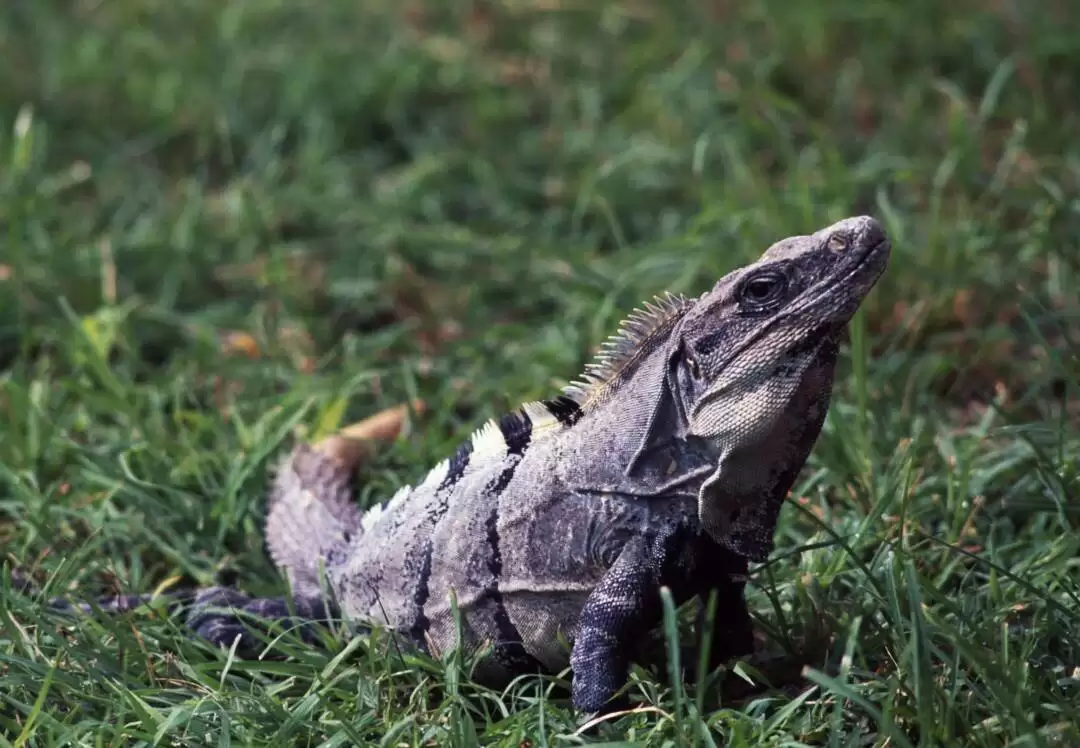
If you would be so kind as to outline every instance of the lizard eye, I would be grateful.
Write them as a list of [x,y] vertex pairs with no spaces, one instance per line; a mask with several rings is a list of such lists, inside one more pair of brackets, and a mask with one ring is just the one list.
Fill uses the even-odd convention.
[[786,290],[787,280],[782,273],[770,272],[755,276],[746,281],[741,288],[740,295],[743,302],[754,307],[758,307],[776,300]]

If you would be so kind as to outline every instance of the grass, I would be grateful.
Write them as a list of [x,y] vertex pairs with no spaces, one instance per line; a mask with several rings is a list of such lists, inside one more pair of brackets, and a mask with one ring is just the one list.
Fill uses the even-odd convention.
[[1055,746],[1080,742],[1080,594],[1076,497],[1080,486],[1080,200],[1080,15],[1051,0],[1014,4],[859,1],[710,3],[434,2],[34,2],[0,9],[0,412],[0,563],[28,571],[49,592],[149,591],[170,580],[204,584],[226,576],[251,593],[280,594],[284,587],[263,551],[260,530],[267,467],[290,444],[419,396],[428,408],[360,469],[364,504],[416,479],[481,421],[565,384],[629,309],[661,290],[697,293],[778,238],[864,211],[882,218],[895,241],[892,265],[852,326],[828,423],[783,515],[773,561],[756,571],[750,599],[765,646],[761,658],[686,685],[637,669],[629,693],[648,707],[581,734],[556,679],[526,678],[500,693],[470,683],[468,658],[385,658],[361,639],[315,651],[280,643],[290,659],[242,661],[186,638],[176,623],[154,612],[70,621],[0,587],[0,745],[476,745],[837,746]]

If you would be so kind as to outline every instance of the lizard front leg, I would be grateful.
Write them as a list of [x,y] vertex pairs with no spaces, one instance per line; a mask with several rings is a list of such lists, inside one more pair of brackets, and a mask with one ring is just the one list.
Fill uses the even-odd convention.
[[[755,643],[752,621],[743,594],[745,582],[729,582],[702,591],[695,603],[695,636],[691,644],[679,647],[684,678],[692,682],[700,676],[700,654],[707,646],[707,658],[705,662],[705,673],[711,672],[734,659],[754,653]],[[707,618],[707,608],[710,594],[715,591],[716,598],[715,615],[710,623]]]
[[[752,620],[745,599],[745,589],[747,581],[747,561],[707,539],[702,545],[698,547],[694,576],[708,579],[704,585],[698,585],[696,628],[699,638],[705,636],[707,625],[706,616],[709,597],[714,593],[716,598],[715,616],[712,623],[707,664],[710,671],[732,659],[750,654],[754,652],[754,638]],[[697,665],[695,659],[690,664]]]
[[590,595],[579,616],[578,626],[571,654],[572,682],[572,702],[578,711],[586,713],[609,711],[620,706],[611,699],[627,680],[631,651],[635,649],[641,637],[658,618],[660,609],[659,588],[661,583],[660,570],[653,545],[646,537],[635,537],[624,546],[617,559]]

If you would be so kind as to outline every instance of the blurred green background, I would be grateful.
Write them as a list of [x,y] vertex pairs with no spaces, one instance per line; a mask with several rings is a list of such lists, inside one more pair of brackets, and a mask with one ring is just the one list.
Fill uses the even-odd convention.
[[[655,708],[615,720],[610,735],[648,745],[1076,745],[1080,618],[1077,578],[1080,342],[1080,8],[1062,0],[962,2],[583,2],[524,0],[497,2],[36,0],[0,8],[0,564],[21,567],[52,592],[150,591],[169,578],[206,584],[225,574],[251,593],[280,594],[285,587],[263,552],[260,532],[266,472],[287,445],[416,397],[428,407],[361,469],[361,502],[372,503],[417,478],[485,419],[565,385],[629,309],[662,290],[696,294],[782,236],[809,232],[851,213],[882,219],[895,242],[892,265],[852,326],[829,423],[782,519],[775,561],[755,574],[752,601],[766,651],[759,660],[684,687],[638,670],[630,694]],[[292,650],[293,660],[242,663],[186,639],[175,623],[153,613],[74,623],[45,612],[37,600],[0,592],[0,739],[3,745],[563,745],[605,738],[580,735],[554,679],[529,678],[500,694],[470,684],[465,659],[383,661],[358,640],[345,653]]]

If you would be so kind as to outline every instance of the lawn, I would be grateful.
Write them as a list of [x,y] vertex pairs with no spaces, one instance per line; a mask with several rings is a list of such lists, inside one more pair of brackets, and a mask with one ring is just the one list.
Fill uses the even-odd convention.
[[286,588],[263,550],[261,527],[268,470],[290,446],[413,399],[425,403],[358,468],[365,506],[418,479],[483,421],[566,385],[628,311],[664,289],[695,295],[778,239],[863,212],[879,217],[895,242],[891,266],[852,324],[827,425],[784,510],[772,561],[754,570],[749,597],[763,645],[760,655],[692,682],[637,668],[628,692],[640,709],[582,733],[558,678],[525,678],[500,693],[470,682],[470,657],[383,657],[362,638],[310,650],[283,641],[286,658],[242,661],[187,638],[178,622],[151,608],[112,618],[64,618],[0,580],[0,746],[358,745],[557,746],[594,743],[672,746],[1044,746],[1080,744],[1080,513],[1080,13],[1059,0],[984,3],[875,0],[670,2],[225,0],[75,2],[38,0],[0,8],[0,568],[19,567],[49,594],[136,592],[225,580],[255,594],[276,595]]

